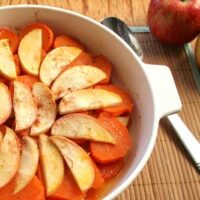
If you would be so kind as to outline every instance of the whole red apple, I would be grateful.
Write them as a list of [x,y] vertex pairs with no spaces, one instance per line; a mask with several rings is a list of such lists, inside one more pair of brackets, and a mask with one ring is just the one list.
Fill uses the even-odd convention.
[[153,35],[158,39],[163,42],[171,44],[178,44],[180,45],[189,42],[197,36],[200,32],[200,0],[151,0],[149,7],[147,16],[148,24]]

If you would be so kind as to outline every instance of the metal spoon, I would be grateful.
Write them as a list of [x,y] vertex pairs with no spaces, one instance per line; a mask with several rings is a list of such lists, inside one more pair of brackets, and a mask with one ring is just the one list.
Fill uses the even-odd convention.
[[[187,127],[181,119],[178,114],[174,114],[166,116],[167,121],[171,124],[175,131],[193,160],[197,168],[200,170],[200,144],[193,134]],[[101,21],[101,23],[109,28],[114,32],[120,36],[135,52],[142,60],[143,58],[143,54],[142,49],[132,30],[121,20],[115,17],[107,17]]]
[[142,61],[143,57],[143,54],[142,49],[139,43],[135,37],[134,38],[133,33],[130,29],[124,22],[119,19],[115,17],[108,17],[101,21],[101,23],[109,28],[114,32],[118,34],[123,40],[127,42],[130,46],[136,53],[141,59]]

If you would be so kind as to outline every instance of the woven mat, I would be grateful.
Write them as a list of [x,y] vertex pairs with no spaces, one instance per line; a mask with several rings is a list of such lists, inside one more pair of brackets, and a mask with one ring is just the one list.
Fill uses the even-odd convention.
[[[148,162],[143,170],[140,174],[128,188],[115,199],[118,200],[149,200],[153,199],[160,200],[181,200],[185,199],[190,200],[200,200],[200,174],[194,166],[192,161],[176,135],[170,126],[162,119],[160,123],[158,137],[152,154]],[[153,38],[150,33],[137,33],[136,35],[140,42],[144,53],[144,62],[154,64],[163,64],[168,66],[171,68],[183,105],[182,111],[179,113],[182,119],[194,134],[196,138],[200,141],[200,95],[195,84],[188,58],[183,47],[174,47],[162,44]]]

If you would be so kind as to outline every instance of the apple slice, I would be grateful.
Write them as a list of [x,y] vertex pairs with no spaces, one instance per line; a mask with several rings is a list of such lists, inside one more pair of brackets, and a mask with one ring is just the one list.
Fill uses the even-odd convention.
[[28,128],[32,125],[36,118],[37,111],[37,107],[34,101],[30,88],[23,83],[19,81],[14,81],[13,86],[14,84],[14,86],[13,105],[15,114],[16,124],[15,129],[16,131],[20,131],[24,130]]
[[65,70],[65,71],[61,73],[59,77],[56,79],[52,85],[51,90],[56,100],[57,99],[62,98],[62,97],[71,92],[77,90],[83,89],[91,86],[97,83],[106,78],[106,74],[103,71],[96,67],[88,65],[78,65]]
[[56,109],[56,104],[53,98],[50,90],[45,84],[40,82],[37,82],[33,84],[32,89],[32,93],[35,100],[37,104],[38,109],[37,111],[37,115],[36,119],[31,128],[30,135],[35,136],[40,135],[38,134],[46,133],[51,127],[55,120],[57,112]]
[[16,178],[16,184],[13,195],[19,192],[26,187],[33,178],[34,177],[37,170],[38,163],[39,157],[39,152],[37,142],[36,144],[35,140],[28,136],[24,136],[22,140],[22,150],[21,154],[20,163],[19,169]]
[[20,159],[20,144],[16,134],[13,130],[7,127],[5,129],[5,134],[3,138],[3,140],[0,146],[0,176],[1,174],[0,181],[0,188],[1,188],[11,181],[12,179],[15,175],[19,167]]
[[16,64],[15,63],[13,54],[10,48],[9,42],[8,39],[1,39],[0,42],[0,74],[6,78],[7,79],[12,80],[17,78]]
[[26,34],[21,40],[19,44],[18,51],[19,58],[23,69],[26,73],[37,76],[39,73],[39,69],[41,61],[42,43],[42,30],[40,29],[34,29]]
[[2,124],[8,119],[11,114],[12,110],[12,102],[9,90],[7,86],[3,83],[0,82],[0,125]]
[[113,92],[107,90],[101,89],[85,89],[76,91],[70,93],[63,97],[64,98],[60,101],[59,108],[59,112],[61,115],[80,111],[98,109],[102,108],[116,106],[123,102],[122,101],[121,97]]
[[130,121],[130,116],[128,115],[126,116],[119,116],[115,118],[120,121],[124,126],[128,126],[128,125]]
[[100,142],[105,142],[113,144],[115,144],[115,140],[111,134],[99,123],[97,119],[88,115],[84,114],[76,114],[78,113],[74,114],[67,115],[58,119],[54,124],[51,130],[51,134],[54,135],[64,136],[73,139],[83,139]]
[[42,82],[49,86],[56,78],[65,68],[68,64],[74,60],[81,52],[82,50],[78,48],[74,47],[70,47],[62,46],[64,47],[59,47],[54,49],[47,54],[42,63],[40,69],[40,78]]
[[61,184],[64,177],[64,164],[63,159],[59,151],[49,138],[49,137],[43,134],[39,136],[39,147],[42,165],[43,172],[44,176],[45,184],[46,188],[47,196],[51,196],[58,188]]
[[86,191],[91,187],[94,180],[94,167],[90,157],[89,156],[86,151],[83,150],[80,146],[68,139],[64,137],[60,136],[52,136],[50,137],[53,142],[58,148],[63,156],[75,180],[81,191],[85,192]]

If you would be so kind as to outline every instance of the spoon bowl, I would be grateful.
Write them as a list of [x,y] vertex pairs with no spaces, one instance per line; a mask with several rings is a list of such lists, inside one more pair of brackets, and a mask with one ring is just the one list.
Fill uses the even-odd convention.
[[124,41],[126,41],[133,50],[138,56],[142,61],[143,58],[143,54],[142,49],[139,43],[134,35],[133,31],[121,20],[115,17],[108,17],[104,19],[100,22],[104,25],[120,36]]

